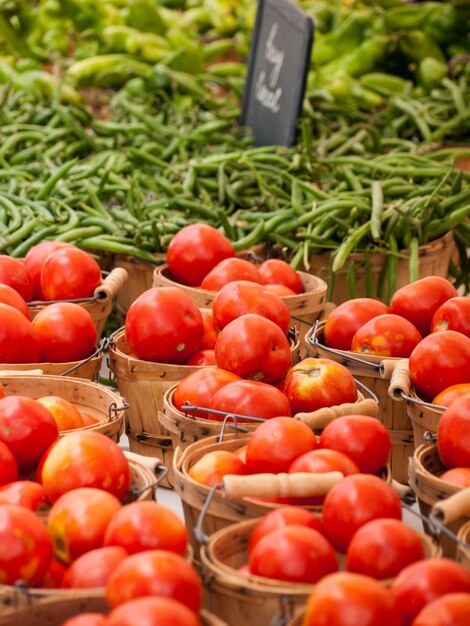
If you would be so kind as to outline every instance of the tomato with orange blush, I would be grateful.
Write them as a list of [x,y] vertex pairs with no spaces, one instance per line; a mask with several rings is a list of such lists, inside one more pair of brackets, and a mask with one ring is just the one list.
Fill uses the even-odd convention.
[[128,555],[126,551],[121,547],[116,546],[114,547],[105,547],[92,550],[80,556],[72,563],[63,576],[63,581],[61,586],[65,589],[85,589],[104,588],[115,569]]
[[[176,408],[181,411],[185,403],[195,406],[210,408],[213,398],[217,392],[225,386],[236,381],[241,381],[240,377],[232,373],[219,368],[214,368],[206,368],[193,372],[184,378],[177,384],[173,397],[173,403]],[[206,411],[195,411],[194,415],[201,418],[213,418]]]
[[53,557],[50,562],[49,566],[40,583],[38,586],[43,589],[57,589],[62,587],[64,576],[67,570],[67,566],[57,559]]
[[0,283],[9,286],[19,293],[22,298],[27,302],[32,301],[33,291],[33,281],[25,265],[19,259],[5,255],[0,255]]
[[448,408],[454,401],[462,396],[470,393],[470,383],[462,383],[460,384],[452,385],[444,390],[435,397],[431,403]]
[[[226,414],[234,413],[239,415],[264,419],[269,419],[280,416],[291,416],[291,409],[287,396],[274,386],[260,382],[244,380],[239,380],[226,385],[215,393],[212,400],[211,408]],[[224,417],[216,414],[209,414],[209,418],[218,421],[223,421]]]
[[353,338],[351,346],[351,350],[355,352],[391,357],[407,358],[416,346],[421,340],[421,336],[417,329],[407,320],[397,315],[389,314],[378,316],[367,322],[357,331]]
[[213,350],[219,333],[218,329],[211,314],[206,311],[201,310],[201,314],[203,322],[204,332],[202,340],[200,346],[200,350]]
[[287,287],[283,285],[275,284],[270,284],[268,285],[264,285],[265,289],[281,297],[296,295],[296,293]]
[[74,617],[72,617],[62,624],[62,626],[107,626],[108,622],[106,617],[101,614],[95,613],[85,613]]
[[450,484],[456,485],[463,488],[470,487],[470,467],[457,467],[446,471],[439,476],[440,480]]
[[332,348],[348,351],[351,350],[351,346],[352,340],[356,332],[367,322],[373,318],[385,314],[390,313],[390,309],[380,301],[368,298],[358,298],[341,304],[331,312],[327,319],[325,327],[325,341],[326,345]]
[[8,285],[0,284],[0,302],[7,305],[11,306],[16,309],[21,313],[22,313],[27,320],[30,321],[30,316],[28,307],[25,301],[19,293],[14,289]]
[[8,485],[8,483],[12,483],[18,479],[18,468],[16,460],[13,454],[7,445],[0,440],[0,494],[3,485]]
[[41,270],[48,256],[53,252],[62,248],[75,247],[73,244],[65,242],[53,241],[45,241],[34,246],[29,250],[24,259],[24,265],[28,271],[31,277],[33,285],[33,300],[44,300],[41,289],[40,282],[40,276]]
[[446,468],[466,467],[470,468],[470,395],[465,395],[454,401],[448,409],[444,412],[439,420],[437,432],[438,436],[438,445],[439,455]]
[[216,365],[215,352],[214,350],[202,350],[197,352],[193,355],[186,361],[185,365],[207,367]]
[[0,363],[37,363],[40,357],[40,345],[33,326],[18,309],[6,304],[0,303]]
[[249,539],[248,552],[251,552],[257,543],[264,537],[270,533],[290,525],[305,526],[322,533],[323,529],[319,518],[312,513],[300,507],[292,506],[286,506],[271,511],[260,520],[254,527]]
[[470,297],[456,297],[448,300],[441,305],[433,315],[431,325],[431,332],[447,330],[454,330],[470,337]]
[[9,483],[0,488],[0,504],[10,504],[26,508],[34,512],[39,511],[48,507],[49,503],[44,486],[33,481],[22,480]]
[[268,259],[261,264],[258,268],[261,278],[262,284],[267,285],[281,285],[290,289],[295,294],[301,294],[304,290],[301,278],[295,269],[291,265],[280,259]]
[[441,596],[423,608],[413,622],[412,626],[468,626],[470,613],[470,593],[457,593]]
[[[201,626],[201,623],[195,613],[179,602],[166,598],[147,597],[132,601],[118,607],[111,612],[106,622],[106,626],[144,626]],[[81,625],[70,625],[73,626],[83,626]]]
[[59,432],[84,427],[84,421],[81,414],[75,406],[70,402],[61,397],[51,395],[38,398],[38,401],[49,410],[57,424]]
[[229,474],[234,475],[244,475],[246,471],[245,463],[235,454],[228,451],[210,451],[202,457],[189,469],[188,474],[193,480],[211,487],[222,482],[224,476]]
[[261,283],[261,278],[255,265],[245,260],[236,257],[225,259],[219,263],[206,275],[201,284],[201,288],[211,291],[218,291],[223,287],[228,284],[235,281],[247,281],[257,283]]

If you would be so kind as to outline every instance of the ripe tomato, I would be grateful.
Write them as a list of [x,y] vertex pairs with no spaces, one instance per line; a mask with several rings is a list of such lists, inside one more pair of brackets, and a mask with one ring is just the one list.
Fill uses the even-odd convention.
[[8,396],[0,400],[0,441],[6,444],[14,455],[21,473],[25,473],[35,468],[47,448],[57,439],[58,433],[57,425],[49,411],[37,401],[23,396]]
[[293,461],[303,454],[314,449],[318,446],[314,432],[305,424],[288,417],[276,417],[263,423],[253,432],[249,441],[246,456],[246,464],[248,473],[252,474],[265,472],[274,473],[287,472]]
[[[291,416],[291,410],[289,402],[286,396],[274,386],[259,382],[253,381],[239,380],[224,386],[215,393],[212,400],[211,408],[222,412],[226,414],[233,413],[257,418],[268,419],[280,416]],[[223,417],[213,414],[209,414],[209,418],[218,421],[223,421]]]
[[146,550],[164,550],[183,555],[187,549],[188,534],[184,525],[177,515],[167,507],[152,501],[138,501],[125,506],[113,516],[106,530],[104,541],[104,546],[118,546],[124,548],[129,555]]
[[430,335],[424,338],[412,352],[409,359],[409,368],[411,379],[415,386],[417,393],[429,402],[445,389],[452,385],[470,382],[470,339],[455,331],[442,331]]
[[65,242],[53,241],[45,241],[34,246],[29,250],[24,259],[24,265],[28,271],[33,283],[33,300],[43,300],[43,295],[41,291],[40,280],[40,275],[42,267],[45,261],[50,254],[58,249],[70,247],[75,247],[73,244]]
[[392,488],[379,478],[373,475],[357,474],[345,478],[334,486],[325,498],[323,509],[323,522],[326,534],[336,549],[345,553],[355,532],[371,520],[382,518],[389,518],[401,520],[402,515],[400,500],[398,496]]
[[68,620],[61,625],[63,626],[107,626],[108,622],[106,617],[98,613],[83,613],[83,614],[73,617]]
[[25,319],[24,315],[14,307],[6,304],[0,303],[0,363],[34,363],[38,362],[40,354],[40,348],[38,339],[31,323]]
[[235,281],[248,281],[256,283],[261,283],[261,278],[255,265],[245,260],[235,257],[225,259],[218,263],[204,278],[201,284],[201,288],[211,291],[218,291],[226,285]]
[[0,440],[0,495],[2,487],[17,480],[18,476],[18,466],[15,457],[9,447],[4,442]]
[[407,320],[397,315],[389,314],[379,316],[375,317],[364,324],[356,333],[353,338],[351,346],[351,351],[384,356],[406,358],[410,355],[412,351],[421,340],[421,336],[417,329]]
[[188,285],[199,286],[205,277],[221,260],[235,256],[234,248],[229,240],[215,228],[204,224],[192,224],[181,229],[172,239],[168,247],[167,260],[170,272],[176,281]]
[[[210,408],[214,396],[218,390],[230,383],[241,380],[239,376],[218,368],[206,368],[193,372],[184,378],[178,383],[173,396],[173,404],[178,410],[182,410],[182,406],[187,402],[194,406]],[[203,411],[195,411],[194,415],[201,418],[211,418],[215,417]]]
[[470,487],[470,468],[466,467],[459,467],[448,470],[439,476],[440,480],[452,484],[456,485],[463,488]]
[[405,567],[412,563],[425,558],[424,550],[418,535],[399,520],[393,519],[375,519],[362,526],[354,535],[351,540],[347,551],[346,566],[348,571],[366,575],[379,580],[395,577]]
[[16,581],[21,580],[34,584],[39,582],[46,571],[52,557],[52,545],[44,524],[34,513],[23,508],[12,505],[0,505],[0,579],[3,585],[13,585]]
[[274,284],[270,284],[268,285],[264,285],[267,290],[274,293],[279,296],[282,297],[296,295],[294,291],[283,285]]
[[431,325],[431,332],[447,330],[453,330],[464,334],[470,338],[470,299],[467,295],[466,297],[457,297],[449,299],[441,305],[433,315]]
[[235,450],[234,450],[233,454],[242,460],[245,465],[246,463],[246,454],[248,446],[248,444],[247,444],[243,446]]
[[84,426],[87,426],[94,425],[100,422],[101,421],[97,418],[87,413],[81,412],[80,411]]
[[201,350],[192,355],[185,363],[185,365],[198,366],[205,367],[212,366],[216,366],[215,351],[213,350]]
[[111,575],[119,564],[128,556],[127,552],[122,548],[117,546],[115,547],[104,547],[89,551],[76,559],[70,566],[65,573],[63,578],[62,587],[68,589],[72,588],[77,589],[85,589],[102,588],[106,586]]
[[201,583],[195,570],[183,557],[177,554],[163,550],[152,550],[132,555],[118,565],[109,580],[106,592],[106,598],[108,605],[112,608],[129,601],[141,597],[148,596],[167,597],[178,601],[193,611],[198,613],[201,603]]
[[223,477],[228,474],[235,475],[243,475],[247,472],[245,464],[236,454],[223,450],[221,451],[213,451],[206,454],[197,461],[190,469],[188,473],[191,478],[198,482],[211,487],[222,482]]
[[23,481],[17,481],[6,484],[0,487],[0,504],[9,504],[23,507],[32,511],[36,512],[46,508],[49,504],[47,496],[43,485],[32,481],[25,480]]
[[212,306],[214,320],[218,328],[223,329],[231,322],[243,315],[250,313],[260,315],[270,320],[279,326],[286,335],[290,325],[290,313],[286,305],[279,296],[270,291],[266,287],[245,281],[237,281],[224,286],[215,297]]
[[204,332],[202,340],[200,346],[200,350],[214,350],[219,331],[217,327],[211,314],[206,311],[201,310],[201,314],[203,322]]
[[[193,612],[179,602],[166,598],[154,598],[150,597],[132,601],[118,607],[112,611],[106,621],[106,626],[148,626],[201,626],[201,622]],[[83,626],[79,624],[71,626]]]
[[459,384],[450,386],[440,393],[433,399],[432,403],[441,406],[445,407],[449,407],[454,401],[462,396],[470,393],[470,383]]
[[27,304],[20,294],[16,290],[9,286],[4,284],[0,284],[0,302],[4,304],[9,305],[21,312],[27,320],[30,321],[30,316]]
[[389,313],[390,309],[386,305],[379,301],[368,298],[358,298],[343,303],[331,312],[327,319],[324,332],[325,342],[329,347],[347,351],[351,350],[351,346],[352,340],[356,332],[367,322],[377,316]]
[[379,420],[368,416],[356,415],[340,417],[331,422],[323,431],[320,436],[320,446],[341,452],[354,461],[361,472],[374,474],[383,469],[387,462],[391,448],[391,439],[387,430]]
[[357,389],[352,374],[342,365],[332,360],[326,359],[306,358],[291,368],[286,377],[285,386],[285,392],[289,400],[294,415],[300,412],[310,412],[322,408],[357,401]]
[[145,292],[134,301],[128,311],[125,324],[125,335],[127,343],[134,354],[140,359],[165,363],[183,363],[198,350],[204,333],[202,317],[198,308],[181,289],[171,287],[151,288]]
[[457,296],[458,294],[455,288],[449,281],[444,278],[436,276],[429,276],[404,286],[396,291],[392,298],[390,306],[391,312],[407,319],[417,328],[423,337],[430,332],[432,317],[439,307],[446,301]]
[[61,300],[70,300],[91,297],[96,289],[101,283],[101,270],[98,264],[91,255],[75,247],[66,247],[54,251],[48,255],[42,266],[40,273],[40,286],[42,295],[46,301]]
[[4,398],[6,396],[5,391],[5,390],[4,386],[0,383],[0,399]]
[[276,324],[259,315],[249,314],[240,317],[231,322],[220,333],[215,346],[215,354],[218,367],[234,373],[244,378],[267,383],[278,381],[285,377],[292,363],[289,341],[286,336]]
[[450,407],[444,412],[439,421],[438,426],[438,445],[439,455],[444,465],[448,468],[465,467],[470,468],[470,393],[454,401]]
[[46,306],[37,314],[32,323],[40,344],[40,361],[45,362],[53,362],[58,363],[63,362],[78,361],[86,358],[94,352],[97,338],[96,328],[90,313],[84,308],[74,303],[63,302],[65,303],[56,303]]
[[38,586],[43,589],[57,589],[61,588],[65,573],[66,573],[67,569],[66,565],[65,565],[58,560],[53,557],[50,562],[49,566]]
[[51,502],[55,502],[60,496],[69,491],[82,487],[88,487],[102,489],[112,494],[122,501],[129,489],[130,483],[130,472],[127,460],[120,446],[101,433],[90,431],[78,431],[66,435],[57,441],[47,452],[42,460],[39,477]]
[[60,432],[77,428],[81,428],[85,425],[81,414],[75,406],[70,402],[60,397],[51,395],[38,398],[38,401],[49,410],[57,424],[59,431]]
[[305,526],[295,525],[289,525],[273,531],[259,540],[249,554],[249,566],[251,574],[278,580],[301,583],[314,584],[325,576],[338,570],[338,564],[336,556],[332,547],[324,536],[314,529]]
[[307,608],[303,626],[360,626],[401,626],[399,615],[391,593],[379,583],[369,577],[357,574],[347,573],[339,573],[326,578],[316,585],[307,602]]
[[401,614],[402,626],[410,626],[423,607],[439,597],[453,593],[470,593],[470,573],[455,561],[445,558],[443,559],[426,559],[410,565],[403,570],[392,583],[391,590]]
[[261,264],[258,268],[259,273],[261,277],[262,284],[267,285],[284,285],[296,294],[301,294],[304,290],[301,278],[295,269],[283,260],[277,259],[268,259]]
[[323,533],[323,528],[319,519],[312,513],[300,507],[290,506],[286,506],[271,511],[260,520],[254,527],[249,539],[248,552],[250,553],[261,539],[272,532],[290,525],[303,526],[310,528],[320,533]]
[[11,287],[20,294],[21,297],[27,302],[31,301],[33,294],[33,283],[30,275],[24,264],[18,259],[5,255],[0,255],[0,283]]
[[470,593],[456,593],[442,596],[438,598],[423,608],[413,622],[412,626],[468,626],[470,614]]

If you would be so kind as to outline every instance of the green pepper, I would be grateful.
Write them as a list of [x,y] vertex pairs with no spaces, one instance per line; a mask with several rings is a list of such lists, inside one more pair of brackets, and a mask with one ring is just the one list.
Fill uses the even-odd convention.
[[443,45],[452,42],[455,38],[456,29],[458,25],[458,15],[456,10],[451,5],[443,5],[441,11],[433,11],[427,16],[421,29],[438,44]]
[[134,0],[128,4],[130,4],[128,21],[129,25],[143,32],[151,32],[160,35],[164,35],[167,27],[161,15],[158,4],[155,0]]
[[364,41],[351,52],[334,60],[321,68],[321,73],[327,78],[332,76],[336,71],[341,70],[352,76],[356,77],[372,71],[380,60],[384,57],[388,38],[381,35],[377,35]]
[[418,83],[428,91],[438,86],[443,78],[445,78],[448,74],[448,67],[446,63],[442,63],[431,57],[429,57],[420,61],[418,68]]
[[313,62],[321,66],[343,55],[348,53],[357,45],[361,42],[364,30],[367,26],[370,20],[370,16],[369,12],[353,12],[339,27],[322,37],[316,36],[316,40],[313,48]]
[[167,41],[174,50],[182,50],[183,54],[178,57],[175,62],[171,64],[174,69],[194,74],[202,72],[204,64],[204,57],[203,50],[199,42],[194,41],[190,38],[180,29],[171,29],[167,31]]
[[401,77],[389,74],[377,72],[366,74],[360,77],[360,83],[366,88],[378,93],[383,96],[400,95],[405,95],[412,85],[410,82]]
[[444,63],[445,59],[444,55],[439,46],[425,33],[419,30],[412,30],[407,32],[400,38],[399,45],[401,51],[412,61],[418,63],[422,60],[429,57],[441,62]]
[[426,2],[421,4],[405,5],[394,7],[388,10],[385,15],[386,23],[390,31],[410,30],[421,29],[424,25],[425,21],[433,14],[439,16],[445,12],[445,5],[437,2]]

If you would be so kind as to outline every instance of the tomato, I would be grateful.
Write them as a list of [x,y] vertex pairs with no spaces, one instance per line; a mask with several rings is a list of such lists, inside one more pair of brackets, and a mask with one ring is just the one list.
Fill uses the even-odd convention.
[[438,426],[438,445],[439,455],[443,463],[447,468],[464,467],[470,468],[470,393],[454,401],[450,407],[444,412],[439,421]]
[[247,453],[248,444],[245,445],[237,449],[233,452],[234,455],[242,460],[245,465],[246,463],[246,451]]
[[[220,389],[214,394],[211,405],[212,409],[220,411],[225,414],[233,413],[257,418],[268,419],[280,416],[291,416],[291,410],[289,402],[286,396],[279,390],[273,386],[261,382],[240,380],[229,384]],[[210,419],[218,421],[223,421],[224,417],[213,414],[209,414]]]
[[332,488],[325,498],[323,509],[323,522],[326,534],[336,549],[345,553],[355,532],[371,520],[382,518],[389,518],[401,520],[402,515],[400,499],[393,489],[378,477],[364,474],[359,474],[346,477]]
[[354,461],[361,472],[374,474],[383,469],[387,462],[391,448],[391,439],[388,431],[378,419],[367,416],[357,415],[338,417],[325,427],[320,436],[320,446],[341,452]]
[[291,368],[286,377],[285,386],[285,392],[289,400],[294,415],[300,412],[310,412],[325,407],[355,402],[357,398],[357,389],[352,375],[344,366],[329,359],[306,358]]
[[40,344],[40,361],[45,362],[51,362],[55,363],[77,361],[87,358],[94,352],[97,339],[96,328],[90,313],[78,304],[64,302],[62,303],[55,303],[44,307],[35,317],[32,323]]
[[185,363],[185,365],[198,366],[207,367],[216,365],[215,352],[214,350],[201,350],[192,355]]
[[463,488],[470,487],[470,467],[459,467],[448,470],[439,476],[440,480]]
[[187,548],[188,538],[187,530],[178,516],[169,508],[155,502],[147,501],[139,501],[127,505],[114,515],[107,528],[104,540],[104,546],[119,546],[124,548],[129,555],[146,550],[164,550],[184,555]]
[[4,398],[6,395],[4,386],[0,383],[0,399]]
[[84,422],[80,412],[78,410],[72,403],[60,397],[51,395],[38,398],[38,401],[49,410],[57,424],[59,432],[84,427]]
[[107,604],[112,608],[139,597],[148,596],[167,597],[179,601],[193,611],[198,612],[201,605],[201,583],[195,570],[183,557],[177,554],[163,550],[151,550],[130,556],[118,565],[109,580],[106,593]]
[[399,615],[391,593],[378,582],[366,576],[350,573],[339,573],[323,579],[313,590],[308,599],[306,614],[302,626],[401,626]]
[[[118,607],[112,611],[106,621],[106,626],[201,626],[201,622],[193,612],[179,602],[166,598],[155,598],[149,597],[130,602]],[[70,626],[82,626],[78,624]]]
[[470,593],[456,593],[454,594],[448,594],[438,598],[423,608],[413,622],[411,626],[468,626],[470,613]]
[[261,264],[258,268],[262,283],[265,285],[284,285],[296,294],[301,294],[304,290],[301,278],[297,272],[291,265],[280,259],[268,259]]
[[0,400],[0,441],[6,444],[14,455],[21,473],[25,473],[35,468],[44,452],[57,438],[58,430],[55,422],[49,411],[37,401],[23,396],[8,396]]
[[83,613],[83,614],[73,617],[68,620],[61,625],[63,626],[107,626],[108,622],[106,617],[98,613]]
[[40,270],[40,288],[45,301],[62,300],[70,300],[91,297],[96,289],[101,283],[101,269],[93,257],[84,251],[74,247],[67,247],[56,250],[48,255]]
[[278,295],[270,291],[266,287],[245,281],[237,281],[222,288],[215,297],[212,306],[214,320],[218,328],[223,329],[232,321],[246,314],[256,314],[266,318],[278,325],[286,335],[290,325],[290,313],[286,305]]
[[43,589],[56,589],[61,588],[64,577],[67,570],[66,566],[58,560],[53,557],[50,562],[49,566],[38,586]]
[[431,332],[447,330],[454,330],[470,337],[470,297],[456,297],[445,301],[437,310],[432,317],[431,328]]
[[282,297],[296,295],[296,293],[287,287],[283,285],[275,284],[270,284],[268,285],[264,285],[267,290],[274,293],[279,296]]
[[127,343],[134,354],[140,359],[165,363],[183,363],[198,350],[204,333],[202,317],[198,308],[181,289],[172,287],[151,288],[136,299],[129,308],[126,318],[125,327],[125,335]]
[[206,454],[197,461],[190,469],[188,473],[191,478],[198,482],[211,487],[222,482],[223,477],[228,474],[233,475],[244,475],[246,471],[245,463],[233,453],[221,450],[223,451],[213,451]]
[[441,559],[426,559],[410,565],[403,570],[392,583],[391,590],[401,614],[402,626],[410,626],[424,606],[436,599],[446,594],[457,593],[470,593],[470,573],[457,563],[447,558]]
[[49,504],[47,496],[43,485],[32,481],[24,480],[22,481],[17,481],[6,484],[0,487],[0,504],[10,504],[20,506],[35,512],[45,509]]
[[19,580],[34,584],[39,582],[46,571],[52,557],[52,545],[44,524],[34,513],[23,508],[12,505],[0,505],[0,578],[1,584],[12,585]]
[[407,320],[397,315],[389,314],[378,316],[367,322],[357,331],[353,338],[351,346],[351,351],[384,356],[406,358],[410,355],[412,351],[421,340],[421,336],[417,329]]
[[[183,406],[186,402],[194,406],[210,408],[214,396],[218,390],[230,383],[241,380],[239,376],[218,368],[206,368],[193,372],[184,378],[178,383],[173,396],[173,404],[178,410],[182,410]],[[210,415],[203,411],[195,411],[194,415],[201,418],[213,418],[216,416]]]
[[236,257],[224,259],[220,262],[206,275],[201,284],[201,288],[211,291],[218,291],[226,285],[235,281],[248,281],[256,283],[261,283],[261,278],[255,265],[245,260]]
[[455,288],[449,281],[444,278],[436,276],[429,276],[404,286],[396,291],[392,298],[390,305],[391,312],[407,319],[417,328],[423,337],[430,332],[432,318],[434,314],[444,302],[459,295]]
[[28,307],[25,301],[19,293],[14,289],[8,285],[0,284],[0,302],[4,304],[9,305],[16,309],[21,313],[22,313],[27,320],[30,321],[30,316]]
[[40,354],[40,348],[38,339],[31,323],[27,320],[21,312],[9,305],[0,303],[0,363],[34,363],[38,362]]
[[379,301],[368,298],[358,298],[343,303],[331,312],[327,319],[325,327],[324,336],[326,345],[332,348],[349,351],[351,347],[352,340],[356,332],[367,322],[377,316],[389,313],[390,309],[386,305]]
[[200,346],[200,350],[214,350],[219,331],[215,324],[214,320],[211,314],[201,309],[201,314],[203,322],[204,332],[202,340]]
[[293,461],[303,454],[314,449],[318,446],[314,432],[305,424],[288,417],[276,417],[263,423],[253,432],[249,441],[246,456],[246,464],[248,473],[276,473],[287,472]]
[[0,440],[0,494],[3,485],[7,485],[8,483],[12,483],[18,479],[18,466],[15,457],[9,447],[4,442]]
[[448,408],[454,401],[462,396],[470,393],[470,383],[464,383],[462,384],[453,385],[445,389],[434,398],[432,402],[434,404]]
[[248,552],[250,553],[261,539],[272,532],[290,525],[303,526],[310,528],[320,533],[323,533],[323,528],[319,519],[312,513],[300,507],[290,506],[286,506],[271,511],[256,523],[252,531],[249,539]]
[[122,548],[117,546],[115,547],[105,547],[92,550],[78,557],[70,566],[64,575],[63,580],[62,587],[68,589],[85,589],[102,588],[106,586],[111,575],[119,564],[128,556],[127,552]]
[[27,302],[31,301],[33,294],[33,283],[30,275],[24,264],[18,259],[5,255],[0,255],[0,283],[9,286],[19,293],[22,298]]
[[412,352],[409,359],[409,368],[410,376],[418,394],[429,402],[445,389],[453,385],[470,382],[470,338],[454,331],[443,331],[426,336]]
[[292,359],[289,342],[286,336],[276,324],[259,315],[248,314],[240,317],[229,323],[220,333],[215,346],[215,354],[218,367],[234,373],[244,378],[267,383],[278,381],[285,377],[292,363]]
[[43,300],[43,296],[40,284],[40,275],[42,267],[45,261],[50,254],[58,249],[70,247],[75,247],[73,244],[65,242],[53,241],[44,241],[34,246],[29,250],[24,259],[24,265],[28,271],[32,280],[33,286],[33,300]]
[[97,418],[87,413],[81,412],[80,411],[84,426],[87,426],[94,425],[100,422],[101,421]]
[[205,224],[192,224],[181,229],[171,240],[167,252],[167,262],[171,273],[175,280],[186,285],[199,286],[205,277],[221,260],[235,256],[233,245],[226,237],[215,228]]
[[78,431],[66,435],[57,441],[49,450],[42,461],[40,477],[49,499],[54,502],[62,495],[67,492],[82,487],[88,487],[102,489],[115,496],[121,501],[128,492],[130,484],[130,472],[127,460],[120,446],[101,433],[90,431]]

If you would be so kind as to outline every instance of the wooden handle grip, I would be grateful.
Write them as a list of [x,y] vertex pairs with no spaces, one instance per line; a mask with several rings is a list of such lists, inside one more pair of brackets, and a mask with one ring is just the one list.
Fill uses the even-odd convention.
[[2,378],[12,376],[39,376],[44,374],[43,369],[33,369],[29,370],[0,370],[0,377]]
[[154,472],[158,466],[163,465],[162,461],[157,457],[149,457],[137,454],[126,450],[124,454],[127,460],[133,461],[138,463],[146,467]]
[[339,417],[346,415],[365,415],[373,417],[378,416],[379,406],[373,399],[365,399],[355,403],[347,403],[339,405],[320,409],[316,411],[308,413],[297,413],[294,418],[306,424],[313,430],[325,428],[330,423]]
[[433,505],[431,515],[446,525],[447,525],[460,518],[470,515],[470,487],[461,490],[444,500],[437,502]]
[[128,273],[124,268],[116,266],[104,280],[102,284],[95,289],[94,295],[101,300],[108,300],[113,298],[126,282],[128,278]]
[[402,399],[401,394],[408,396],[410,395],[411,385],[411,380],[409,372],[409,362],[407,358],[396,362],[390,381],[388,392],[390,397],[396,400]]
[[309,497],[325,495],[336,484],[343,479],[343,474],[339,471],[322,474],[305,473],[285,474],[260,474],[247,476],[229,475],[225,476],[223,480],[226,497],[231,500],[239,499],[245,497],[272,498],[299,497]]

